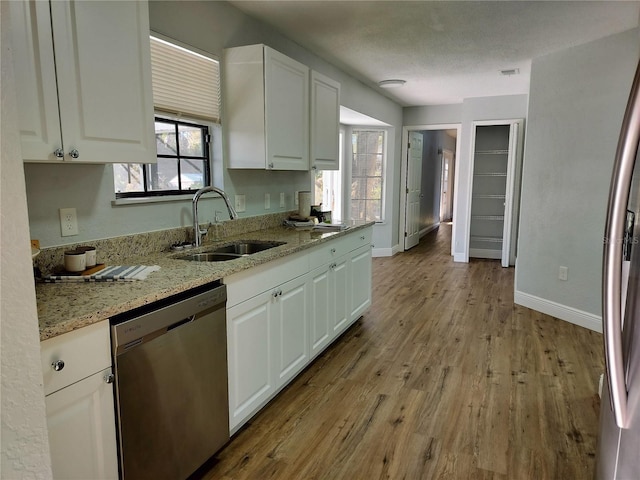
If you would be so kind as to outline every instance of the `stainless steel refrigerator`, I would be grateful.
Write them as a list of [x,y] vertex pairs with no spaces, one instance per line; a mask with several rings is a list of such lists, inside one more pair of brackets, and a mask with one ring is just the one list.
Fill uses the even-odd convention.
[[640,63],[636,73],[624,118],[616,155],[610,190],[604,239],[603,280],[603,324],[606,370],[601,401],[600,422],[596,461],[595,479],[600,480],[640,480],[640,158],[638,154],[640,137]]

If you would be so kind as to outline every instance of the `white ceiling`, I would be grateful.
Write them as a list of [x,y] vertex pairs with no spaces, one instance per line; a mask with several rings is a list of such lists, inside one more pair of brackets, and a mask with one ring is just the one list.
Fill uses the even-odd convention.
[[[463,98],[528,93],[531,59],[552,52],[591,41],[638,26],[640,17],[640,1],[446,1],[393,1],[242,0],[229,2],[243,12],[272,26],[297,43],[404,106],[460,103]],[[379,89],[377,81],[397,78],[408,81],[403,87],[390,90]],[[519,68],[520,75],[501,76],[500,69]]]

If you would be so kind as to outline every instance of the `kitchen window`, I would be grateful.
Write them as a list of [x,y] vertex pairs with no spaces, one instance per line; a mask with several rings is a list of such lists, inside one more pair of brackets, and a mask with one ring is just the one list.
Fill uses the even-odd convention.
[[190,194],[202,187],[212,184],[212,137],[219,138],[220,120],[220,81],[219,62],[209,54],[155,34],[150,37],[154,107],[156,111],[155,126],[155,135],[157,151],[157,164],[114,164],[114,188],[117,199],[171,196]]
[[386,148],[386,131],[371,129],[359,129],[353,128],[351,137],[352,151],[351,173],[350,216],[352,220],[382,222],[384,209],[384,179]]

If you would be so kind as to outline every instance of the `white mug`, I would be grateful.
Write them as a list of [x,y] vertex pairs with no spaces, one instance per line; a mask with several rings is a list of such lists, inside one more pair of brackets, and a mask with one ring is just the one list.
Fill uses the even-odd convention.
[[64,267],[66,271],[71,272],[80,272],[86,269],[86,255],[84,251],[78,250],[70,250],[64,252]]
[[95,266],[97,262],[96,261],[96,247],[90,246],[81,246],[76,248],[77,251],[83,251],[85,252],[86,260],[86,265],[85,265],[87,268]]

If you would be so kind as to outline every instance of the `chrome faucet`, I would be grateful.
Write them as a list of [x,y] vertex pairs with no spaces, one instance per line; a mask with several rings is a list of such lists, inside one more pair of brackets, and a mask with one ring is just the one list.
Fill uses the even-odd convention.
[[194,228],[195,247],[199,247],[202,242],[202,235],[207,234],[207,229],[200,229],[197,210],[199,198],[205,193],[210,192],[215,192],[223,199],[227,207],[229,214],[231,220],[239,218],[227,195],[223,190],[213,186],[208,186],[200,189],[194,194],[192,201],[192,205]]

